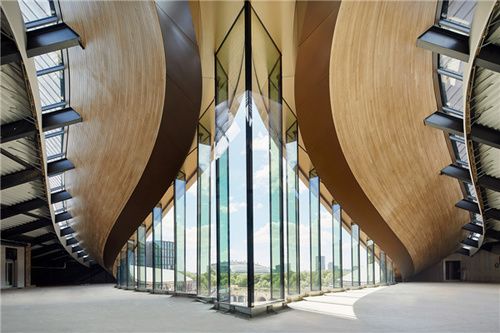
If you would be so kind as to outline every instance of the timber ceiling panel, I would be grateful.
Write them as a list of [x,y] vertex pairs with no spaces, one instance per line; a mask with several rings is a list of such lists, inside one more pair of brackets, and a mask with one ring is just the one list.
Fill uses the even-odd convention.
[[332,111],[337,134],[347,161],[360,186],[386,222],[406,247],[413,260],[416,272],[449,254],[460,240],[461,228],[468,220],[468,214],[452,205],[463,197],[456,180],[440,176],[438,170],[451,163],[447,147],[440,132],[424,126],[423,119],[436,110],[432,78],[432,54],[415,47],[415,41],[420,34],[433,24],[436,7],[436,2],[342,2],[333,39],[330,69],[330,86]]
[[67,156],[77,168],[66,175],[66,187],[73,196],[69,209],[75,220],[73,227],[93,258],[102,259],[104,246],[109,233],[136,186],[147,164],[157,137],[165,97],[166,71],[162,36],[154,2],[147,1],[119,2],[60,2],[63,20],[81,36],[85,49],[73,48],[69,50],[71,106],[81,114],[84,121],[72,127]]

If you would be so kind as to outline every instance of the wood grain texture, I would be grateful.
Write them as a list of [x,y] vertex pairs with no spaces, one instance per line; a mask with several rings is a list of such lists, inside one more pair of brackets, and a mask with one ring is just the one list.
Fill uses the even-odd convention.
[[343,2],[338,15],[332,46],[330,69],[330,90],[333,119],[342,150],[351,170],[366,195],[409,252],[417,272],[446,256],[455,249],[462,235],[461,228],[468,220],[468,213],[453,206],[463,196],[455,179],[439,175],[439,170],[452,162],[441,132],[424,126],[423,119],[436,110],[432,79],[432,54],[415,46],[417,37],[434,23],[436,4],[432,2]]
[[403,278],[412,274],[414,270],[412,260],[404,245],[389,227],[365,194],[350,169],[339,142],[333,119],[330,98],[330,83],[329,79],[331,46],[341,2],[328,2],[312,1],[310,2],[298,2],[296,17],[299,30],[299,40],[295,84],[295,96],[297,108],[297,114],[305,147],[324,185],[343,208],[343,218],[349,224],[347,214],[377,244],[397,263],[398,270]]
[[162,36],[154,3],[145,1],[129,2],[111,2],[72,1],[60,3],[63,20],[81,35],[85,49],[73,48],[69,50],[70,86],[70,102],[72,107],[82,115],[83,122],[71,127],[69,132],[68,157],[76,166],[75,170],[66,174],[66,187],[73,196],[68,209],[75,218],[73,227],[86,250],[98,261],[102,263],[104,245],[113,226],[136,186],[147,164],[158,134],[159,124],[162,117],[166,82],[166,68]]

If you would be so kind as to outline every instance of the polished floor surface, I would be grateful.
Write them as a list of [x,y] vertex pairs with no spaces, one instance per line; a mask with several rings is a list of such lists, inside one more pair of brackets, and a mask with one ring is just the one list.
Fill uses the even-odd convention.
[[290,308],[274,314],[249,319],[210,310],[210,305],[197,302],[192,299],[119,290],[107,285],[42,288],[3,291],[1,295],[1,332],[216,332],[455,332],[500,332],[500,286],[492,284],[450,283],[405,283],[387,287],[372,288],[306,298],[306,300],[292,304]]

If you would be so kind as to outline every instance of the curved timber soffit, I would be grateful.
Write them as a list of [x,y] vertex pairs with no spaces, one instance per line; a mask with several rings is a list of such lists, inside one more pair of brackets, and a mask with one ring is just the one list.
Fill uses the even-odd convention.
[[189,3],[182,1],[175,2],[157,1],[156,7],[163,38],[166,63],[166,81],[164,107],[158,134],[152,153],[140,180],[113,227],[106,241],[103,253],[103,261],[106,268],[111,269],[117,255],[130,236],[139,226],[159,201],[179,171],[192,143],[196,130],[201,103],[202,83],[200,57],[195,35]]
[[296,22],[300,25],[295,80],[295,97],[297,114],[304,143],[314,165],[324,184],[343,208],[371,239],[378,244],[395,263],[403,278],[411,276],[414,272],[414,267],[412,259],[408,251],[401,241],[387,224],[366,195],[354,176],[348,164],[341,147],[333,119],[330,97],[330,62],[333,36],[341,2],[297,2],[297,16],[301,22]]

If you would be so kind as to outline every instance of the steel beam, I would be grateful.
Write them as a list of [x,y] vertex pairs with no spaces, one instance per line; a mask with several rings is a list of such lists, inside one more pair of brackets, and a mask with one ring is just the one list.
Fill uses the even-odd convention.
[[20,214],[26,213],[33,210],[44,207],[48,205],[46,201],[39,198],[36,198],[31,200],[25,201],[14,205],[2,207],[1,210],[1,218],[4,219]]
[[457,179],[462,181],[469,182],[470,184],[471,180],[469,170],[463,168],[456,165],[451,164],[441,170],[441,174],[443,174]]
[[[471,183],[471,180],[469,170],[465,168],[452,164],[441,170],[441,174],[449,176],[465,182]],[[481,186],[481,187],[495,191],[500,192],[500,179],[488,175],[484,175],[478,178],[477,185]]]
[[75,252],[83,251],[83,248],[79,245],[75,245],[77,246],[72,247],[72,253],[77,253]]
[[463,229],[472,232],[480,234],[484,233],[483,232],[483,227],[477,224],[473,223],[467,223],[461,228]]
[[500,220],[500,209],[493,208],[489,208],[484,211],[484,217],[487,219],[491,219]]
[[54,193],[51,194],[51,202],[52,204],[64,201],[72,198],[71,194],[65,190],[64,190]]
[[74,234],[74,230],[70,227],[65,227],[67,228],[60,229],[60,235],[61,237],[72,234],[73,232]]
[[[63,109],[48,113],[42,114],[42,127],[44,132],[58,128],[71,125],[82,121],[80,114],[70,107]],[[1,139],[2,143],[8,142],[36,134],[37,130],[33,120],[27,118],[5,124],[1,126]]]
[[49,177],[57,175],[64,172],[75,168],[75,167],[72,162],[65,158],[63,159],[48,163],[47,168],[47,172]]
[[455,205],[458,209],[459,208],[478,214],[480,213],[480,212],[478,204],[470,200],[466,199],[462,199],[462,200],[456,203]]
[[42,117],[42,126],[44,132],[58,128],[78,123],[82,121],[80,114],[70,107],[64,109],[44,114]]
[[55,223],[60,223],[68,220],[72,218],[72,215],[68,212],[62,212],[64,213],[60,213],[56,215],[55,216]]
[[[440,111],[438,111],[428,116],[424,121],[425,124],[432,127],[437,128],[449,133],[461,136],[463,136],[463,120]],[[478,124],[474,124],[471,129],[471,139],[476,142],[485,144],[496,148],[500,148],[500,131]]]
[[471,246],[477,248],[479,247],[479,245],[478,241],[468,238],[465,239],[460,242],[465,245]]
[[29,58],[75,46],[80,45],[80,36],[65,23],[58,23],[58,24],[47,26],[35,30],[27,31],[27,46],[26,51]]
[[66,239],[66,245],[68,246],[76,244],[79,242],[76,238],[73,237],[71,238]]
[[60,243],[55,243],[49,245],[43,246],[40,248],[34,249],[31,251],[32,257],[33,258],[35,258],[43,254],[53,251],[62,249],[62,247]]
[[437,53],[441,54],[466,62],[469,60],[469,40],[468,36],[457,33],[447,29],[442,28],[438,26],[432,26],[420,36],[417,38],[417,46],[431,51]]
[[52,221],[49,219],[40,219],[38,220],[37,220],[20,225],[4,230],[1,231],[2,237],[8,238],[15,235],[19,235],[25,233],[42,228],[49,226],[52,226]]
[[0,135],[2,143],[5,143],[22,138],[36,134],[36,128],[34,122],[30,119],[27,118],[5,124],[1,125],[1,133]]
[[1,176],[1,189],[3,190],[29,182],[39,179],[41,175],[40,171],[34,168],[29,168],[24,170],[9,174]]
[[475,65],[483,68],[500,73],[500,46],[491,43],[481,48],[479,55],[475,59]]
[[4,34],[2,32],[1,39],[1,65],[9,64],[10,63],[21,60],[21,56],[16,44],[14,41]]

